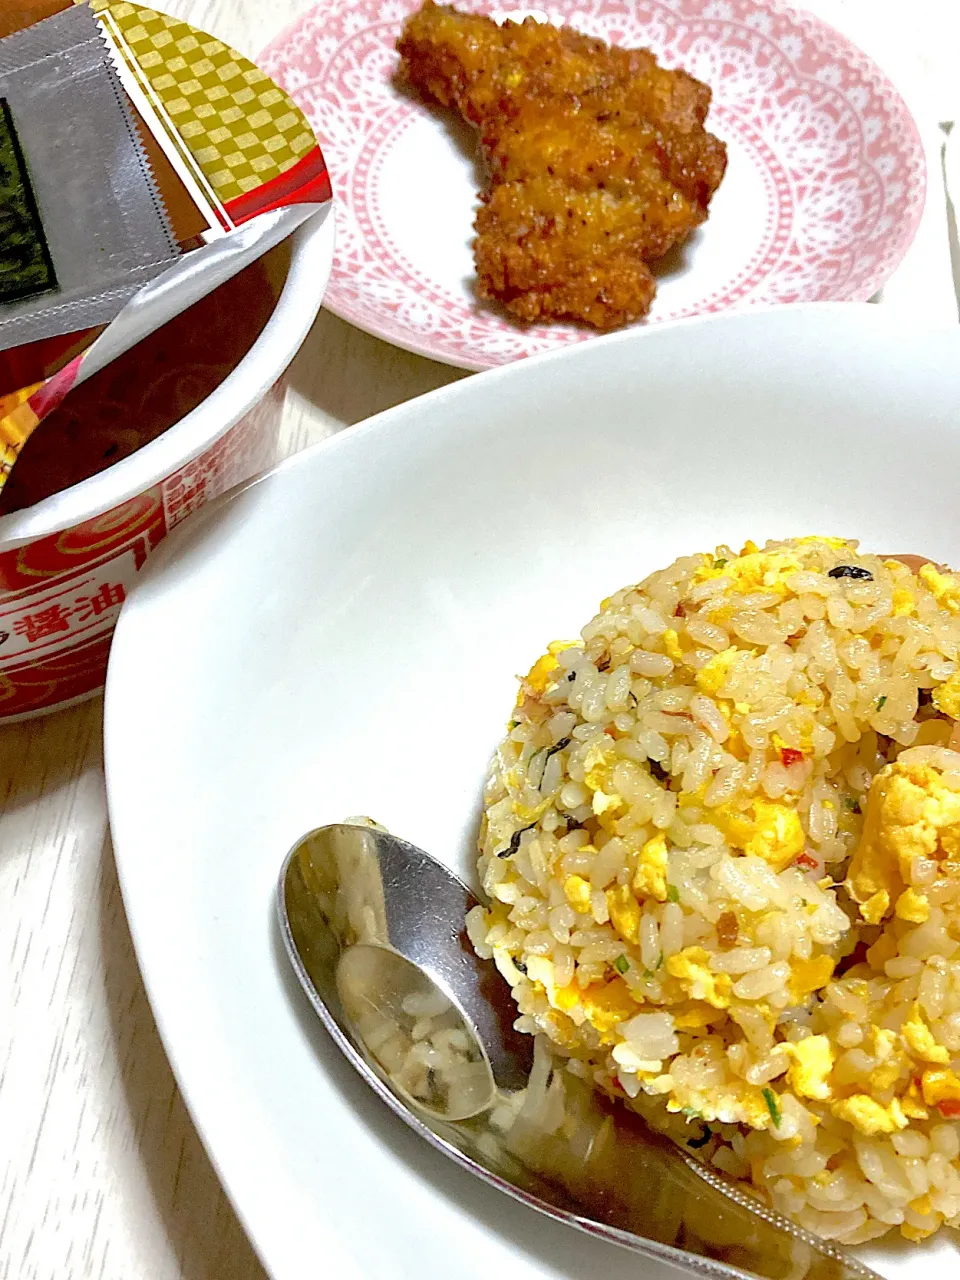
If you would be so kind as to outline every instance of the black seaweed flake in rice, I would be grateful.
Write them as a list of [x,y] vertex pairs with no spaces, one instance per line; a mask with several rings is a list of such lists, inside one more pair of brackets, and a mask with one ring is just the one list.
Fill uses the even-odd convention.
[[0,303],[13,301],[55,289],[57,280],[27,168],[7,100],[0,98]]
[[686,1140],[686,1145],[694,1149],[699,1150],[709,1142],[713,1135],[711,1130],[708,1125],[704,1124],[702,1130],[701,1137]]
[[553,755],[569,746],[572,740],[570,737],[564,737],[551,747],[547,748],[542,748],[533,755],[528,763],[528,773],[533,762],[540,753],[545,751],[543,762],[543,768],[538,789],[542,790],[543,780],[548,762]]
[[560,739],[558,742],[548,749],[545,759],[545,765],[553,755],[569,746],[573,738],[568,736]]
[[864,581],[873,581],[873,576],[871,572],[860,566],[843,564],[836,566],[828,572],[828,576],[835,579],[846,578],[854,579]]
[[498,858],[508,857],[512,856],[518,852],[522,835],[526,832],[536,828],[537,823],[533,823],[528,826],[520,829],[514,832],[509,844],[506,848],[497,853]]

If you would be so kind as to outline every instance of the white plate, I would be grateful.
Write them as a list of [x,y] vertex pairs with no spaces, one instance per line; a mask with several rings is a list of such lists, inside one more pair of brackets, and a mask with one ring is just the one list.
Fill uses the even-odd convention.
[[[318,1275],[369,1280],[545,1280],[558,1277],[665,1278],[674,1273],[552,1223],[475,1181],[416,1139],[351,1074],[295,989],[273,929],[273,882],[287,848],[307,828],[366,812],[468,873],[485,767],[511,707],[515,678],[550,637],[574,633],[608,592],[683,553],[739,540],[820,532],[859,536],[870,549],[916,550],[957,563],[960,555],[954,476],[960,472],[960,332],[910,333],[874,307],[794,307],[627,333],[457,383],[339,435],[185,525],[147,566],[119,620],[106,693],[106,771],[117,860],[135,945],[163,1039],[192,1115],[253,1241],[276,1280]],[[874,1254],[886,1276],[952,1280],[958,1255],[949,1241]]]

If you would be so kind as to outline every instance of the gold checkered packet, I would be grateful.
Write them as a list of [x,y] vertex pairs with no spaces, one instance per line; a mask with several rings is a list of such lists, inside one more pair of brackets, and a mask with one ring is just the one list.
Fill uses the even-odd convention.
[[[316,139],[302,112],[264,72],[216,38],[203,34],[182,21],[135,3],[90,0],[91,4],[173,144],[194,171],[194,177],[221,215],[226,211],[228,222],[243,221],[250,197],[275,183],[282,191],[306,164],[305,176],[310,178],[310,159],[319,155]],[[230,218],[230,205],[237,200],[242,218]]]

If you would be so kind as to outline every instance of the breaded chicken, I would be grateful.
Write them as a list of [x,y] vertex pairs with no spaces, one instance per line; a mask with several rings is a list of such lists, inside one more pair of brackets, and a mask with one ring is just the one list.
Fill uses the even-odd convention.
[[475,257],[480,297],[499,300],[520,320],[572,318],[608,330],[646,314],[656,291],[649,267],[705,220],[709,203],[727,164],[724,145],[704,129],[711,90],[684,72],[661,69],[650,51],[621,49],[568,29],[533,22],[499,24],[428,2],[407,21],[398,44],[404,76],[427,99],[455,109],[478,129],[491,180],[476,220]]

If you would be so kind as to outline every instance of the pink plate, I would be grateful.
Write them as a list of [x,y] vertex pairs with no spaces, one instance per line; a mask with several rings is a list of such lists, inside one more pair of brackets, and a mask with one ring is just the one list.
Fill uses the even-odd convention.
[[[705,223],[662,272],[650,322],[763,304],[820,300],[865,301],[890,277],[912,240],[923,209],[926,165],[916,126],[900,96],[875,65],[850,42],[813,16],[760,0],[558,0],[545,9],[499,9],[485,0],[466,0],[462,7],[512,19],[532,15],[625,45],[650,47],[666,65],[683,67],[714,88],[708,127],[728,143],[729,169]],[[324,305],[351,323],[402,347],[459,367],[485,368],[588,339],[594,331],[569,325],[523,326],[474,297],[471,242],[477,187],[473,133],[447,113],[429,108],[406,96],[392,82],[397,63],[394,44],[404,18],[420,0],[324,0],[266,49],[260,64],[298,101],[322,142],[339,204],[337,257]]]

